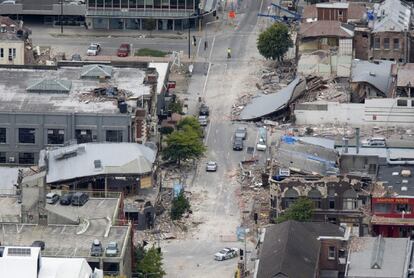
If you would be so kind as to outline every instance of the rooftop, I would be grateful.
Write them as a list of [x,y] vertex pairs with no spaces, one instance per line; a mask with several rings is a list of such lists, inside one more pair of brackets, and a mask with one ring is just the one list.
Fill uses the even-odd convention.
[[397,87],[413,87],[414,85],[414,63],[407,63],[405,64],[399,64],[397,70]]
[[[388,189],[398,195],[403,196],[414,196],[414,165],[410,165],[380,165],[378,169],[377,180],[384,183],[384,188]],[[410,175],[402,175],[402,170],[406,170],[410,171]]]
[[282,223],[271,226],[265,229],[264,241],[261,248],[259,264],[257,272],[257,277],[314,277],[317,270],[320,246],[320,242],[317,238],[320,236],[343,236],[344,232],[340,230],[339,226],[328,223],[304,222],[299,222],[290,220]]
[[373,32],[400,32],[405,30],[409,30],[410,24],[411,10],[410,6],[402,1],[398,0],[385,0],[384,2],[375,4],[374,9],[375,19],[373,23]]
[[[44,113],[45,112],[84,112],[119,113],[116,99],[103,97],[94,95],[92,91],[97,88],[113,86],[125,91],[127,99],[134,99],[150,92],[150,87],[143,84],[145,75],[144,71],[134,68],[113,68],[112,78],[107,80],[103,83],[98,79],[81,79],[80,72],[80,68],[73,67],[68,67],[55,70],[2,69],[0,69],[0,111],[4,112],[6,111],[11,112],[15,111]],[[58,80],[65,84],[71,81],[70,93],[40,93],[28,92],[27,88],[37,81],[46,79],[53,80]]]
[[45,248],[41,255],[48,257],[81,257],[86,258],[90,257],[90,251],[91,245],[94,239],[100,240],[104,248],[111,242],[117,242],[121,254],[124,247],[125,237],[128,235],[130,226],[113,226],[105,219],[95,219],[90,221],[89,225],[51,225],[45,226],[29,224],[3,224],[2,244],[9,245],[30,246],[35,240],[45,241]]
[[352,62],[351,74],[351,78],[350,82],[365,82],[371,85],[376,88],[380,91],[387,95],[390,91],[392,86],[392,65],[395,63],[391,61],[377,61],[373,62],[354,59]]
[[315,37],[330,37],[351,38],[354,36],[354,32],[347,27],[347,25],[338,21],[326,21],[318,21],[307,23],[303,23],[300,25],[300,29],[299,33],[300,37],[304,38]]
[[404,277],[404,274],[408,266],[408,253],[409,239],[405,238],[386,238],[365,237],[361,238],[356,238],[351,240],[351,248],[349,258],[349,265],[346,277],[358,277],[362,278],[367,277],[389,278]]
[[122,174],[126,175],[130,174],[137,175],[152,172],[152,168],[157,152],[146,146],[135,143],[87,143],[85,144],[73,145],[45,151],[48,158],[47,163],[47,169],[46,182],[51,183],[83,177],[102,175],[102,174],[113,175]]

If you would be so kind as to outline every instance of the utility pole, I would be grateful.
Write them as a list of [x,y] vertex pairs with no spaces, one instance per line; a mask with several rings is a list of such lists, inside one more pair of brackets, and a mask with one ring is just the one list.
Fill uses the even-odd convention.
[[60,0],[60,24],[61,34],[63,34],[63,0]]
[[190,38],[191,34],[190,33],[190,21],[191,17],[189,17],[188,20],[188,56],[189,60],[191,57],[191,48],[190,43],[191,45]]

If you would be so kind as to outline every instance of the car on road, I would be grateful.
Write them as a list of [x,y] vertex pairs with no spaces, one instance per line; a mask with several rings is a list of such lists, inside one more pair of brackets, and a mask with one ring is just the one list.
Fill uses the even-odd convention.
[[204,115],[198,117],[198,121],[201,127],[202,126],[207,126],[208,124],[208,117]]
[[57,193],[51,192],[46,194],[46,203],[49,204],[55,204],[59,199],[59,195]]
[[118,254],[118,244],[115,242],[110,242],[107,247],[105,251],[105,255],[108,257],[116,257]]
[[209,116],[209,107],[205,104],[203,102],[200,106],[199,110],[199,114],[200,116],[204,115],[205,116]]
[[243,150],[243,139],[236,137],[234,137],[233,146],[233,150],[239,151]]
[[87,55],[90,56],[96,56],[100,53],[101,49],[101,47],[99,43],[91,43],[87,50]]
[[212,171],[213,172],[217,171],[217,166],[218,168],[217,162],[213,161],[209,161],[208,163],[207,161],[206,167],[206,171],[208,172]]
[[80,55],[78,54],[73,54],[71,57],[71,61],[82,61],[82,59]]
[[97,239],[95,239],[92,244],[90,254],[92,255],[90,256],[95,256],[99,257],[102,256],[103,252],[103,250],[101,242]]
[[124,43],[122,44],[121,44],[117,51],[117,56],[120,57],[126,57],[130,55],[131,49],[130,44]]
[[235,137],[238,138],[242,138],[240,139],[245,140],[247,137],[247,128],[243,127],[240,127],[235,130]]
[[67,193],[63,195],[60,199],[60,205],[71,205],[72,201],[72,200],[74,193]]
[[231,248],[228,247],[224,248],[215,254],[214,255],[214,259],[218,261],[222,261],[224,260],[233,258],[238,256],[238,253],[239,249],[237,248]]

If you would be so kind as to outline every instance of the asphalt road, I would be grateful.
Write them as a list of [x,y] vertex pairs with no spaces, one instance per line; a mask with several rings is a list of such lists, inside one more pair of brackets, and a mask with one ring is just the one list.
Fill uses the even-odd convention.
[[[187,240],[175,240],[161,243],[164,254],[164,266],[168,277],[233,277],[238,262],[237,258],[222,262],[213,261],[213,254],[225,246],[232,247],[244,248],[243,243],[237,241],[236,230],[242,220],[241,209],[249,205],[240,203],[238,196],[240,192],[240,185],[236,179],[236,174],[240,161],[252,156],[246,152],[248,146],[254,147],[257,139],[257,128],[253,124],[235,123],[230,120],[231,108],[237,97],[247,89],[252,90],[254,86],[247,88],[246,84],[254,59],[260,59],[256,49],[257,27],[257,14],[263,3],[253,0],[243,0],[245,14],[239,14],[240,20],[236,26],[225,26],[218,32],[209,32],[207,37],[209,47],[206,51],[198,49],[198,57],[206,60],[205,64],[198,65],[189,85],[189,92],[204,99],[210,108],[211,114],[205,140],[208,150],[205,159],[200,163],[194,183],[188,189],[198,198],[192,198],[191,202],[194,221],[201,223],[197,228],[197,232],[189,234]],[[237,152],[232,150],[232,139],[234,131],[238,125],[248,127],[248,137],[246,141],[244,151]],[[204,163],[209,160],[217,161],[219,169],[216,173],[205,172]],[[232,59],[226,59],[228,46],[232,49]],[[265,153],[261,152],[254,153],[264,161]],[[247,250],[254,252],[254,247],[249,241]],[[248,262],[250,267],[254,262]]]

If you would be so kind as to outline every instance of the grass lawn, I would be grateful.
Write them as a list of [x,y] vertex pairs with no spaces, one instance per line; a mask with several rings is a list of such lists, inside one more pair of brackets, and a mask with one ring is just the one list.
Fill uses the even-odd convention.
[[152,49],[146,48],[142,48],[140,49],[135,51],[135,56],[144,56],[161,57],[165,57],[168,53],[163,51]]

